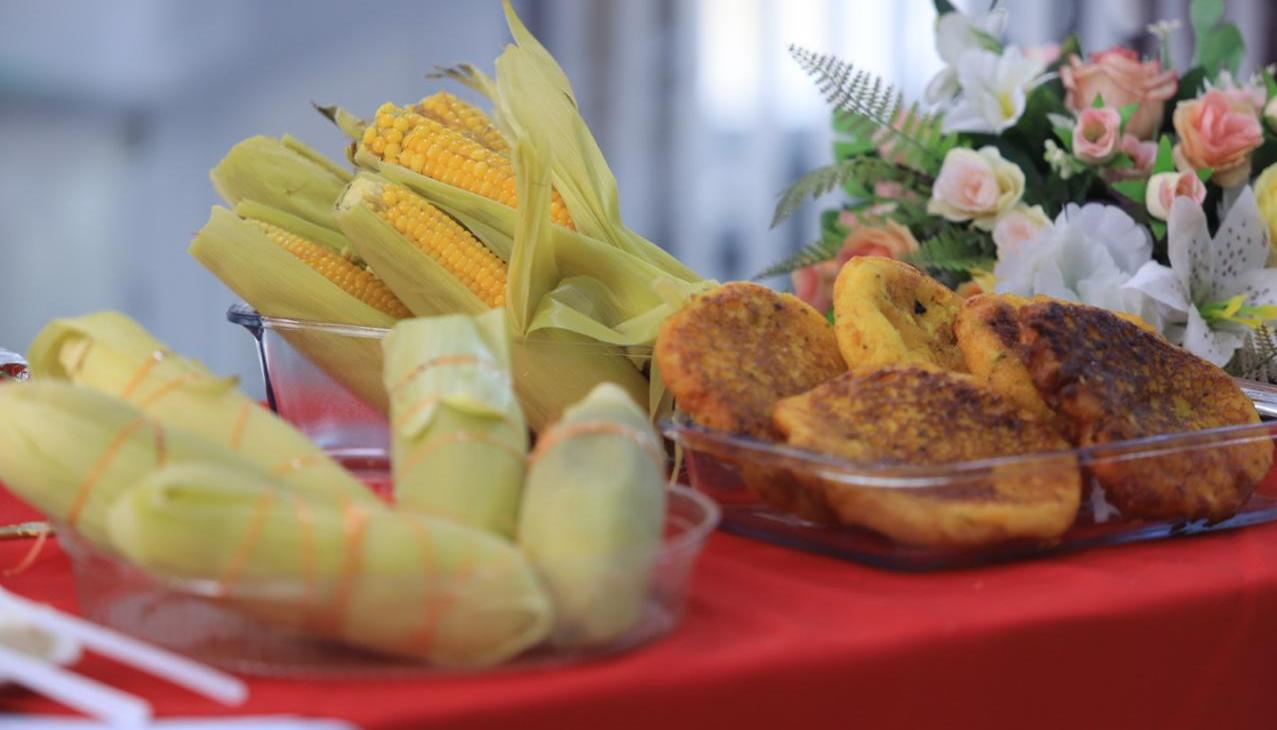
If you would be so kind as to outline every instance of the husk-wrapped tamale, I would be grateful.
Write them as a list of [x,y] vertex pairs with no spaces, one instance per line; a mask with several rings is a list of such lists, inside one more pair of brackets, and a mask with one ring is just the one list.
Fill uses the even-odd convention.
[[50,518],[74,527],[89,540],[101,544],[105,539],[105,511],[122,491],[139,483],[145,475],[161,465],[197,462],[237,464],[247,472],[257,468],[223,445],[185,431],[167,427],[123,401],[91,389],[55,381],[0,384],[0,412],[5,420],[0,432],[0,481]]
[[552,624],[552,607],[522,554],[509,542],[483,531],[426,516],[374,508],[364,504],[321,502],[279,488],[263,477],[218,465],[204,464],[161,469],[119,499],[110,511],[109,530],[113,547],[151,573],[174,578],[197,578],[218,581],[220,595],[236,607],[268,621],[367,648],[426,659],[443,666],[483,666],[498,663],[542,641]]
[[604,642],[624,633],[640,620],[648,593],[653,562],[660,546],[665,511],[664,454],[645,413],[622,390],[605,383],[595,388],[585,400],[567,409],[562,420],[542,435],[531,460],[519,520],[518,543],[547,583],[558,616],[551,640],[559,646],[574,646]]
[[362,502],[376,499],[360,481],[327,456],[304,435],[238,391],[233,379],[217,378],[200,363],[175,354],[137,323],[120,313],[107,311],[51,322],[35,337],[28,356],[35,379],[62,379],[121,398],[162,423],[198,434],[230,449],[267,472],[277,474],[289,487],[327,498],[342,497]]
[[395,500],[399,506],[513,537],[519,504],[528,439],[527,429],[511,383],[509,337],[504,310],[494,309],[475,317],[460,314],[400,321],[384,340],[386,388],[390,396]]

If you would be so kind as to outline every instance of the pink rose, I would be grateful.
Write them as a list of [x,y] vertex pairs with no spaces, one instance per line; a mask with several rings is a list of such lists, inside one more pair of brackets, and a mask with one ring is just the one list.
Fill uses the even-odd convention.
[[1113,157],[1118,150],[1121,115],[1117,110],[1111,107],[1089,108],[1082,111],[1075,124],[1072,137],[1074,154],[1078,159],[1091,164],[1103,164]]
[[833,287],[842,262],[836,261],[826,261],[794,271],[791,276],[796,296],[822,313],[827,313],[832,306]]
[[1091,107],[1097,95],[1102,98],[1104,105],[1119,108],[1131,104],[1139,104],[1138,109],[1128,121],[1126,131],[1141,139],[1149,139],[1155,135],[1161,123],[1165,102],[1175,94],[1179,82],[1174,70],[1164,70],[1159,60],[1140,61],[1136,52],[1130,49],[1116,47],[1093,55],[1086,63],[1073,54],[1060,69],[1060,77],[1067,91],[1067,102],[1070,108],[1079,113]]
[[1051,223],[1040,206],[1029,206],[1022,204],[999,217],[992,231],[992,237],[997,248],[999,258],[1017,255],[1022,251],[1024,246],[1036,237],[1040,231]]
[[1205,200],[1208,190],[1194,171],[1160,173],[1152,176],[1148,183],[1146,191],[1146,206],[1150,215],[1161,220],[1167,220],[1174,200],[1179,197],[1188,197],[1199,205]]
[[1211,90],[1196,100],[1180,102],[1173,113],[1173,123],[1180,140],[1175,149],[1176,161],[1192,171],[1210,167],[1213,171],[1212,181],[1224,187],[1234,187],[1249,178],[1252,152],[1263,142],[1262,127],[1249,99],[1220,90]]
[[1133,166],[1124,168],[1109,167],[1100,172],[1106,181],[1111,182],[1127,179],[1147,178],[1150,174],[1156,159],[1158,146],[1156,142],[1142,140],[1130,134],[1124,134],[1118,146],[1118,151],[1128,156],[1133,161]]

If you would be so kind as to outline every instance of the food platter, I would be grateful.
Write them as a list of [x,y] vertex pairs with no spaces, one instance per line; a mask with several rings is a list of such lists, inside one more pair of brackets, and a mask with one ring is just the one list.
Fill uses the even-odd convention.
[[[1151,540],[1238,528],[1277,519],[1277,473],[1269,472],[1239,512],[1225,520],[1125,520],[1104,498],[1104,489],[1089,473],[1095,466],[1116,461],[1151,463],[1170,454],[1195,455],[1236,446],[1277,441],[1277,392],[1277,388],[1249,381],[1237,382],[1265,419],[1264,423],[1158,436],[1068,451],[930,466],[864,465],[701,427],[681,416],[664,423],[664,434],[683,448],[689,484],[721,505],[723,530],[797,549],[899,570],[928,570],[961,568],[1130,542]],[[978,546],[916,546],[897,542],[864,528],[820,524],[768,505],[745,486],[740,470],[763,468],[813,475],[866,489],[925,494],[937,499],[957,498],[989,479],[994,470],[1012,469],[1028,474],[1069,466],[1077,462],[1088,476],[1075,524],[1056,541],[1017,540]]]

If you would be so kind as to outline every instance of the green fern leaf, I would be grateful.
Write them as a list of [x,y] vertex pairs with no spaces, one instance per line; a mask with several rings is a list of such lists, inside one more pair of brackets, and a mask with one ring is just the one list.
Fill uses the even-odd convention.
[[952,229],[941,232],[921,243],[918,250],[906,258],[909,262],[921,268],[958,273],[968,273],[976,269],[991,269],[995,261],[985,236],[971,231],[959,231]]
[[781,194],[774,212],[771,227],[774,228],[793,214],[807,199],[819,197],[852,180],[871,180],[875,182],[904,181],[921,177],[916,171],[896,165],[888,161],[873,157],[853,157],[814,170],[803,175]]
[[873,74],[856,68],[852,65],[828,54],[820,54],[792,45],[789,52],[805,72],[815,80],[818,89],[835,110],[859,115],[873,124],[886,142],[892,139],[904,143],[897,161],[925,171],[936,171],[943,161],[944,153],[956,144],[956,135],[944,134],[939,116],[922,113],[916,103],[906,108],[901,94],[890,84]]

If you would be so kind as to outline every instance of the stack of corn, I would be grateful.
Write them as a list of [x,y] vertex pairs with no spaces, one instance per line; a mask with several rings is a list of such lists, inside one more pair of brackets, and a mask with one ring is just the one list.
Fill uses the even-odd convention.
[[[516,42],[499,57],[495,81],[472,69],[469,83],[491,98],[497,119],[444,91],[408,105],[382,104],[367,123],[339,108],[322,109],[351,139],[351,159],[361,170],[351,174],[288,137],[279,142],[258,137],[237,145],[213,173],[214,184],[233,210],[217,209],[192,246],[191,253],[263,314],[387,328],[408,315],[475,314],[501,307],[508,313],[515,388],[532,429],[540,430],[598,383],[611,381],[652,410],[661,402],[662,389],[629,354],[653,344],[660,321],[706,283],[674,258],[628,229],[620,219],[615,181],[582,118],[563,72],[506,5],[507,18]],[[372,379],[382,363],[368,340],[293,343],[367,401],[385,411],[387,395]]]

